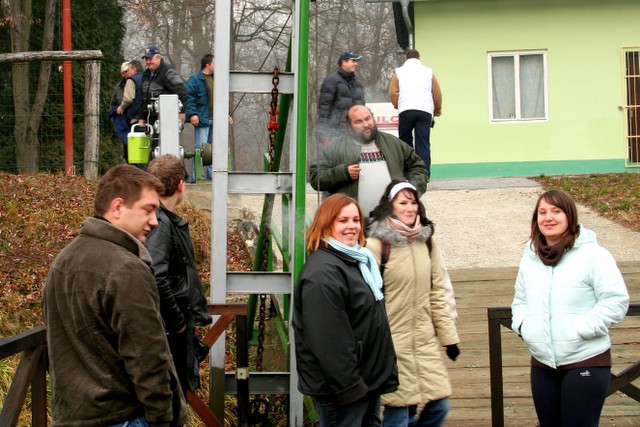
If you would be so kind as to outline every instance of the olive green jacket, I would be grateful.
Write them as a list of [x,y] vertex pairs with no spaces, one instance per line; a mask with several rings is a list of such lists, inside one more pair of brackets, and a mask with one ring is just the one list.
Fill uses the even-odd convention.
[[[361,150],[360,144],[347,133],[334,140],[323,150],[317,163],[311,165],[309,172],[311,186],[318,191],[327,191],[331,193],[343,193],[357,199],[358,193],[358,180],[352,180],[348,172],[348,166],[359,163]],[[409,145],[392,135],[379,131],[374,142],[383,154],[392,179],[406,179],[416,186],[420,197],[426,190],[429,177],[424,163]]]

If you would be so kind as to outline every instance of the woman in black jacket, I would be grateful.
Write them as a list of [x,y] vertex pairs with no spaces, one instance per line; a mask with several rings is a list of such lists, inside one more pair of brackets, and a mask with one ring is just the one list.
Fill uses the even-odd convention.
[[307,247],[310,254],[299,276],[295,291],[292,322],[294,328],[299,390],[313,398],[321,426],[341,426],[352,425],[373,426],[380,425],[379,408],[381,394],[396,391],[398,384],[396,359],[383,301],[382,284],[378,266],[371,253],[361,246],[364,242],[361,210],[355,200],[343,194],[334,194],[326,199],[319,207],[307,236]]

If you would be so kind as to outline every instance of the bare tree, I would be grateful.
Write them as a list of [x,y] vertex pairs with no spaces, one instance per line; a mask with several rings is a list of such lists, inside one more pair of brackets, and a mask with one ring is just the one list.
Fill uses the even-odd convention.
[[[397,47],[391,3],[366,3],[362,0],[324,0],[311,3],[310,15],[308,133],[309,147],[314,147],[319,87],[325,76],[337,68],[337,59],[340,53],[350,49],[362,54],[364,58],[357,73],[365,88],[367,101],[385,101],[389,79],[397,64]],[[128,11],[127,16],[137,16],[136,22],[128,26],[130,37],[137,33],[135,42],[130,38],[126,49],[136,45],[135,55],[140,53],[144,45],[156,43],[169,55],[169,59],[184,78],[198,69],[200,57],[206,52],[213,50],[213,37],[215,21],[213,2],[205,0],[121,0]],[[283,72],[292,33],[291,0],[230,0],[233,6],[231,43],[232,48],[231,69],[271,72],[276,65]],[[232,95],[230,108],[234,115],[232,146],[235,166],[239,170],[262,170],[262,154],[267,148],[268,134],[266,129],[270,99],[268,95],[236,95]]]
[[[16,156],[19,173],[34,173],[38,171],[39,141],[37,137],[48,90],[51,62],[45,61],[39,63],[39,78],[32,104],[29,83],[29,64],[12,64],[12,77],[15,117],[15,124],[14,135],[16,143]],[[53,41],[55,10],[56,0],[45,0],[44,17],[32,17],[32,0],[11,0],[8,4],[4,2],[3,6],[8,7],[10,26],[11,49],[13,53],[30,51],[31,26],[35,19],[44,21],[42,51],[48,51],[52,49]]]
[[158,45],[166,58],[184,78],[188,77],[191,73],[199,69],[200,59],[204,54],[213,51],[214,2],[207,0],[122,0],[128,19],[126,23],[128,35],[124,48],[126,57],[132,57],[139,56],[145,46],[152,44]]

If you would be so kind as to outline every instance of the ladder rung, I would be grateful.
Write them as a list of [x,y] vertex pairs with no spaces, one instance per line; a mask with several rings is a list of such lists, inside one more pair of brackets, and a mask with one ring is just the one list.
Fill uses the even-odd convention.
[[[249,390],[250,394],[289,394],[289,372],[249,372]],[[236,394],[237,390],[236,385],[235,372],[225,372],[225,394]]]
[[227,293],[250,294],[291,294],[291,272],[251,272],[227,272]]
[[[252,72],[230,71],[229,92],[256,93],[265,93],[270,94],[273,89],[273,73],[263,72]],[[294,85],[294,74],[281,72],[277,75],[279,80],[278,87],[278,93],[282,93],[292,94]]]
[[230,172],[228,176],[228,193],[251,194],[291,194],[293,187],[293,177],[292,173],[273,172],[266,172],[262,173],[258,172]]

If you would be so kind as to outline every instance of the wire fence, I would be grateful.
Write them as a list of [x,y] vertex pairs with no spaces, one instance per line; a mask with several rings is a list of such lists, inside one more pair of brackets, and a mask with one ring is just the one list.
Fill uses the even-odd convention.
[[[0,144],[0,171],[19,173],[26,170],[34,172],[65,172],[65,150],[64,131],[65,125],[62,61],[49,61],[51,67],[45,99],[41,109],[34,108],[43,83],[39,81],[40,68],[48,61],[7,64],[0,64]],[[85,80],[84,61],[72,63],[72,112],[73,168],[76,174],[81,174],[84,163],[85,139],[85,120],[89,117],[85,112]],[[115,135],[107,115],[109,99],[105,99],[106,90],[100,101],[100,112],[95,120],[100,130],[98,162],[102,172],[111,165],[122,161],[122,145]],[[19,81],[28,75],[28,83],[24,84]],[[28,153],[24,155],[26,144]]]

